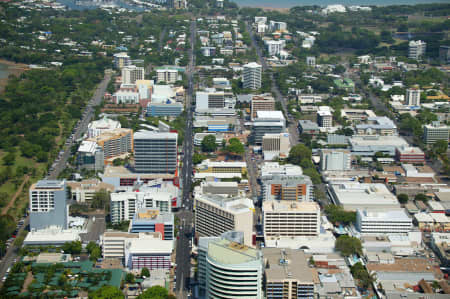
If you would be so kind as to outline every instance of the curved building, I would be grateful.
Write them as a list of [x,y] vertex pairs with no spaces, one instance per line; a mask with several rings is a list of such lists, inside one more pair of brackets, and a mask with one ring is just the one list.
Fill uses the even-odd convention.
[[241,244],[224,239],[213,242],[209,242],[206,260],[206,298],[227,298],[231,299],[242,298],[262,298],[262,276],[263,266],[261,254],[258,250]]

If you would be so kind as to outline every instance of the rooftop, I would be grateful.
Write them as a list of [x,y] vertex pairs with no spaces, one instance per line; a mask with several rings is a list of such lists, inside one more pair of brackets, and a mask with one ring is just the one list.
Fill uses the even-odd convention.
[[261,261],[260,252],[256,249],[247,246],[224,239],[220,240],[215,242],[210,242],[208,248],[208,257],[220,263],[232,265],[259,262]]
[[178,135],[177,133],[165,132],[144,131],[143,131],[139,131],[135,133],[134,134],[134,139],[177,139]]
[[370,117],[366,120],[370,123],[364,124],[360,124],[356,125],[357,130],[358,129],[366,129],[370,128],[379,129],[396,129],[397,127],[392,120],[385,116],[381,117]]
[[86,153],[90,153],[94,154],[95,153],[98,146],[96,142],[93,141],[83,140],[78,149],[78,152]]
[[253,201],[247,198],[243,197],[228,197],[223,195],[215,194],[203,194],[196,198],[196,201],[200,201],[217,207],[223,210],[226,210],[232,213],[243,213],[254,210]]
[[299,202],[288,200],[279,200],[281,201],[273,200],[264,201],[263,206],[263,212],[313,212],[315,213],[321,210],[317,203],[313,202]]
[[132,134],[132,129],[124,128],[117,128],[115,129],[106,131],[95,137],[90,138],[85,141],[89,141],[98,143],[117,138],[124,136],[128,134]]
[[31,186],[31,189],[56,189],[63,190],[65,185],[65,181],[55,180],[41,180]]
[[311,270],[308,266],[307,258],[304,252],[300,250],[269,248],[263,248],[262,252],[266,266],[265,272],[267,281],[280,281],[286,279],[298,279],[302,283],[313,283],[313,274]]
[[356,211],[366,220],[370,219],[373,220],[384,220],[388,219],[403,220],[411,220],[407,214],[404,209],[392,210],[369,210],[371,211],[359,209]]
[[353,136],[350,140],[350,144],[353,146],[386,146],[386,145],[398,147],[404,146],[408,146],[408,144],[402,137],[394,136]]
[[282,112],[277,110],[273,111],[258,110],[256,113],[257,113],[257,117],[258,119],[277,120],[283,120],[285,119],[283,114]]

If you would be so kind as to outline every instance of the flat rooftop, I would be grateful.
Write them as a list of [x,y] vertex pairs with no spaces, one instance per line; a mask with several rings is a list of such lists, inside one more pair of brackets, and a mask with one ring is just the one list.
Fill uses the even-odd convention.
[[354,146],[393,146],[397,147],[404,146],[408,146],[408,144],[402,137],[394,136],[354,136],[349,139],[351,145]]
[[358,209],[358,213],[364,217],[364,220],[390,220],[388,219],[397,220],[411,220],[411,219],[407,214],[404,209],[392,210],[369,210],[371,211]]
[[155,174],[149,173],[135,173],[128,169],[123,166],[107,166],[104,170],[103,177],[113,177],[128,178],[139,179],[137,178],[144,179],[148,178],[157,179],[171,179],[175,177],[175,175],[173,174],[163,174],[159,173]]
[[263,206],[263,211],[266,212],[317,212],[321,210],[318,204],[314,202],[300,202],[288,200],[279,200],[281,201],[273,200],[264,201]]
[[178,134],[176,133],[164,132],[144,131],[139,131],[135,133],[134,134],[134,139],[175,139],[176,141]]
[[399,207],[399,204],[396,198],[387,188],[384,184],[371,184],[352,182],[347,183],[333,184],[332,183],[331,187],[334,194],[339,204],[346,205],[363,205],[365,204],[373,206],[376,205],[386,205]]
[[48,189],[63,190],[65,185],[65,181],[55,180],[41,180],[31,186],[31,189]]
[[259,251],[254,248],[224,239],[214,242],[210,242],[208,248],[208,256],[218,262],[224,264],[242,264],[258,262],[261,259]]
[[279,281],[291,279],[297,279],[302,283],[306,283],[313,284],[313,274],[308,265],[307,257],[303,251],[299,250],[272,248],[263,248],[262,252],[265,264],[269,266],[265,268],[266,279],[269,281]]

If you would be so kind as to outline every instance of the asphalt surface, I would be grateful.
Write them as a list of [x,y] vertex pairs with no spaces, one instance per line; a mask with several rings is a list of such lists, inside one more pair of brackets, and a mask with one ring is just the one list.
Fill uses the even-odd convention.
[[176,290],[177,298],[187,298],[190,287],[190,279],[192,235],[193,230],[192,226],[193,218],[193,204],[190,195],[193,165],[192,161],[193,149],[193,136],[192,132],[193,120],[193,113],[191,107],[194,89],[193,74],[195,66],[193,51],[196,39],[196,23],[194,19],[190,25],[190,37],[191,46],[189,50],[189,64],[186,71],[188,79],[188,87],[186,95],[186,107],[187,114],[185,134],[183,148],[184,155],[182,172],[181,175],[183,191],[182,194],[182,209],[176,214],[180,221],[179,232],[176,247],[176,261],[177,267],[175,272],[176,278]]
[[[81,137],[87,129],[87,127],[94,115],[94,107],[100,104],[109,82],[111,78],[111,74],[106,74],[104,78],[97,88],[92,98],[86,107],[82,118],[74,131],[72,138],[68,138],[63,150],[64,152],[60,155],[58,160],[54,164],[50,174],[46,177],[49,179],[56,179],[61,172],[66,166],[67,161],[70,156],[70,149],[76,139]],[[0,277],[4,277],[7,269],[13,265],[15,259],[17,259],[19,247],[11,245],[2,259],[0,263]],[[94,230],[92,233],[87,235],[87,239],[91,239],[95,235],[100,234],[105,228],[105,223],[104,214],[96,219],[97,223],[93,226]],[[29,216],[27,216],[24,223],[19,229],[18,236],[29,224]],[[103,225],[101,224],[103,220]]]

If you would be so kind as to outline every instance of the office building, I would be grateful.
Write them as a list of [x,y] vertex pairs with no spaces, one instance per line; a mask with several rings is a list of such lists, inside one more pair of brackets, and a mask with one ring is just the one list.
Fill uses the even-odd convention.
[[155,232],[160,232],[162,240],[174,240],[174,215],[169,211],[163,212],[157,209],[142,208],[136,212],[130,224],[129,232],[132,233],[148,232],[152,233]]
[[332,118],[333,120],[332,114],[329,107],[325,106],[321,106],[317,112],[317,122],[319,126],[319,127],[324,128],[332,127]]
[[123,261],[125,257],[125,246],[128,240],[135,239],[139,238],[139,234],[132,234],[127,232],[111,231],[105,231],[100,237],[100,243],[102,250],[102,254],[103,258],[108,259],[119,259]]
[[87,179],[89,180],[75,181],[67,181],[67,186],[70,186],[71,200],[81,203],[88,202],[92,200],[97,192],[104,190],[107,192],[113,192],[115,188],[114,186],[101,181],[97,179]]
[[135,146],[134,150],[135,166],[135,171],[139,173],[167,173],[172,174],[176,172],[177,166],[177,143],[178,133],[164,133],[148,131],[139,131],[134,134],[134,142]]
[[245,64],[243,67],[243,88],[246,89],[251,89],[253,90],[261,88],[262,74],[262,69],[261,65],[257,64],[256,62],[252,62],[252,63]]
[[393,121],[387,117],[383,116],[384,117],[369,117],[364,124],[356,124],[355,129],[357,135],[373,135],[390,136],[397,135],[397,127]]
[[287,29],[287,23],[285,22],[269,21],[269,30],[273,32],[276,31],[286,31]]
[[251,139],[253,143],[258,144],[262,144],[262,139],[265,134],[279,134],[284,132],[286,127],[286,122],[283,113],[280,111],[257,111],[257,115],[253,122],[252,127],[252,131],[250,139]]
[[421,90],[417,88],[411,88],[406,90],[406,105],[409,106],[420,106],[420,98]]
[[411,231],[412,227],[412,220],[407,214],[404,209],[390,210],[374,210],[370,211],[363,209],[358,209],[356,213],[356,224],[355,226],[360,233],[365,234],[378,234],[407,233]]
[[118,53],[114,54],[114,64],[116,68],[121,69],[126,66],[128,66],[131,64],[131,60],[129,56],[124,52],[120,52],[122,53]]
[[322,171],[334,171],[339,170],[337,171],[350,170],[351,168],[351,155],[349,150],[335,149],[331,150],[327,149],[320,149],[320,166]]
[[304,134],[315,135],[320,133],[320,129],[318,125],[310,120],[299,120],[298,123],[298,129],[300,134]]
[[262,206],[263,220],[264,238],[268,240],[273,238],[286,237],[309,236],[317,236],[320,231],[320,208],[316,202],[299,202],[288,200],[270,200],[268,201],[264,201]]
[[375,113],[371,110],[357,109],[342,109],[341,112],[341,116],[342,118],[350,121],[356,123],[364,122],[370,118],[373,118],[377,117]]
[[265,44],[267,49],[268,55],[273,56],[280,55],[280,53],[284,48],[285,43],[284,40],[265,40],[264,43]]
[[263,248],[262,253],[264,261],[264,280],[266,299],[273,299],[281,298],[290,299],[306,299],[315,298],[315,285],[313,272],[309,265],[308,259],[303,251],[299,250],[272,248]]
[[147,106],[151,101],[154,83],[154,81],[152,80],[136,80],[136,87],[138,91],[139,97],[139,103],[141,107],[145,109]]
[[222,133],[211,133],[207,132],[209,133],[195,133],[194,136],[194,140],[193,142],[195,146],[201,146],[203,140],[206,136],[211,135],[215,137],[215,141],[216,145],[220,146],[222,143],[224,139],[224,134]]
[[196,166],[197,172],[204,173],[202,172],[209,173],[230,173],[247,174],[247,166],[246,162],[232,161],[234,162],[220,161],[213,161],[206,159]]
[[409,46],[408,57],[411,59],[418,60],[423,56],[425,55],[426,49],[426,43],[423,41],[420,40],[416,41],[411,41],[409,42]]
[[174,82],[178,81],[178,70],[174,69],[165,68],[163,69],[158,69],[156,70],[157,76],[157,83],[165,82],[165,83],[169,84],[176,83]]
[[168,100],[166,103],[148,103],[146,114],[148,116],[156,117],[165,116],[170,116],[175,117],[179,116],[182,112],[184,107],[182,103],[174,102],[172,102]]
[[303,175],[301,167],[289,164],[281,165],[276,162],[265,162],[261,169],[261,177],[260,175],[263,200],[265,201],[272,200],[282,200],[305,201],[314,201],[314,196],[313,185],[309,176]]
[[239,187],[237,182],[233,181],[234,182],[218,181],[202,181],[200,185],[195,187],[193,193],[194,197],[199,196],[203,194],[215,194],[226,195],[237,196],[239,193]]
[[116,129],[120,129],[121,125],[119,121],[113,120],[106,117],[102,117],[104,118],[94,121],[90,122],[88,126],[87,138],[97,137],[99,135],[103,133],[111,131]]
[[29,192],[30,230],[39,230],[51,227],[58,227],[62,229],[68,229],[68,208],[67,201],[69,196],[65,181],[49,180],[41,180],[30,187]]
[[342,206],[345,210],[354,211],[358,209],[377,210],[384,209],[388,210],[391,209],[398,209],[400,206],[396,197],[387,189],[386,185],[378,183],[374,184],[369,183],[349,182],[344,183],[329,184],[328,190],[331,198],[334,204]]
[[278,134],[264,134],[262,141],[262,149],[264,160],[268,161],[278,157],[279,158],[287,158],[289,154],[290,148],[290,139],[289,133],[280,133]]
[[135,85],[129,85],[126,87],[123,86],[112,95],[112,99],[115,104],[125,104],[136,105],[140,103],[140,95]]
[[444,140],[448,142],[449,138],[449,131],[450,127],[446,125],[441,125],[440,122],[436,121],[431,124],[427,125],[424,126],[424,132],[423,139],[426,144],[433,144],[437,141],[440,140]]
[[145,208],[153,209],[157,209],[162,212],[170,212],[172,207],[176,207],[179,194],[179,189],[169,182],[155,181],[154,184],[142,185],[138,185],[135,187],[129,187],[129,189],[121,190],[121,192],[111,193],[110,197],[110,207],[111,211],[110,215],[112,224],[117,224],[124,221],[131,221],[138,210]]
[[252,244],[253,226],[253,216],[254,206],[251,199],[240,197],[231,197],[220,195],[204,194],[194,199],[195,213],[195,226],[198,237],[219,236],[223,233],[229,231],[242,231],[244,234],[244,242],[247,246]]
[[163,240],[160,233],[139,233],[139,238],[129,238],[125,239],[125,264],[128,269],[133,270],[140,270],[145,267],[150,270],[159,269],[169,270],[171,266],[171,257],[172,255],[174,242],[171,240]]
[[103,151],[105,160],[114,157],[128,153],[133,152],[133,133],[132,129],[120,128],[118,129],[110,130],[101,134],[97,136],[86,140],[88,142],[95,142]]
[[133,65],[123,66],[121,76],[122,74],[122,84],[135,84],[137,80],[144,80],[144,68],[142,67],[138,67]]
[[251,100],[251,119],[254,120],[257,116],[257,111],[274,111],[275,109],[275,99],[269,94],[262,94],[264,95],[253,96]]
[[358,156],[362,156],[373,157],[377,152],[381,152],[392,157],[396,155],[395,154],[396,148],[410,145],[401,137],[397,136],[379,136],[375,135],[371,136],[361,136],[355,135],[349,139],[349,143],[351,148],[352,154]]
[[209,243],[206,258],[206,298],[210,299],[227,298],[238,298],[259,299],[263,297],[262,290],[263,268],[263,263],[260,251],[256,249],[234,242],[222,238],[221,240]]
[[425,155],[423,151],[418,147],[404,146],[400,147],[396,147],[396,160],[403,163],[420,164],[424,163],[425,161]]
[[222,91],[218,92],[214,91],[198,91],[196,94],[196,112],[217,108],[215,109],[221,109],[225,107],[225,93]]
[[80,169],[92,170],[96,172],[103,170],[104,166],[104,153],[102,147],[98,146],[96,142],[86,140],[81,143],[77,153],[76,160],[77,167]]

